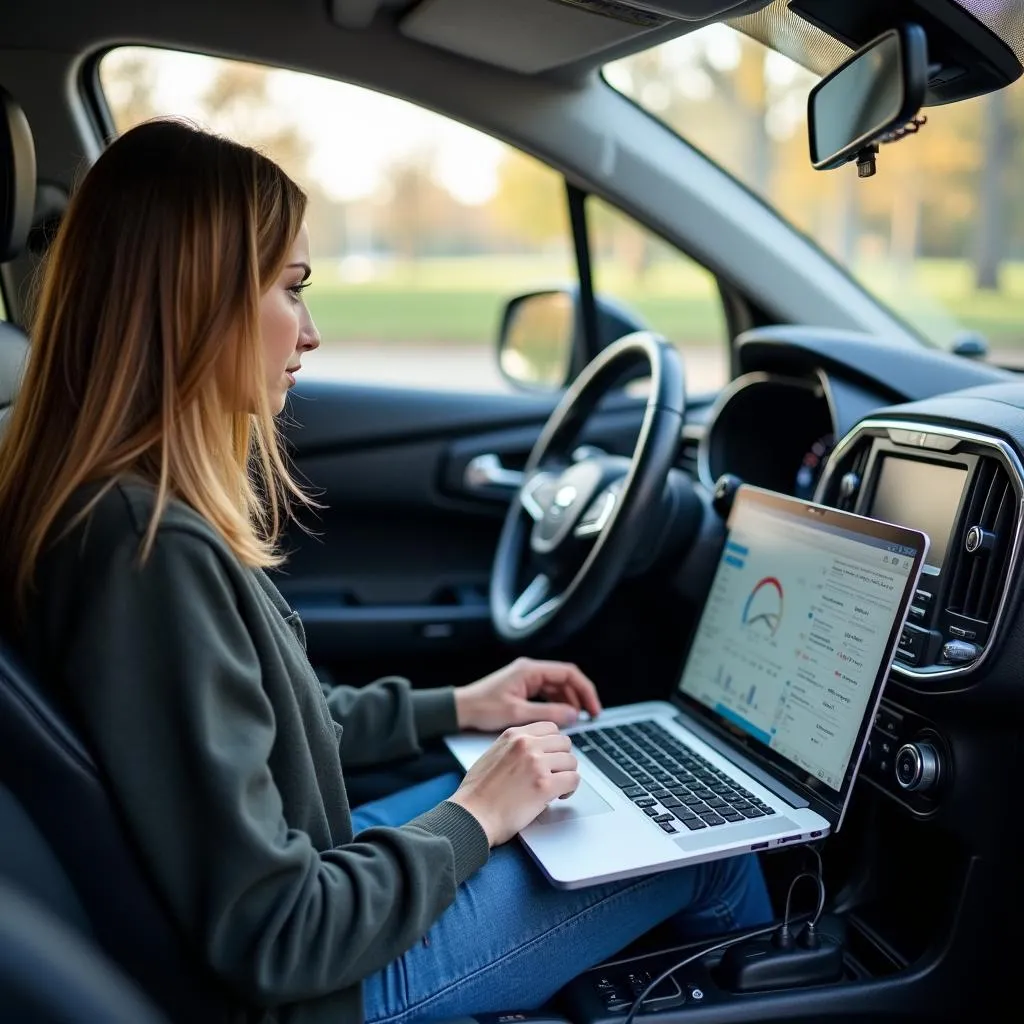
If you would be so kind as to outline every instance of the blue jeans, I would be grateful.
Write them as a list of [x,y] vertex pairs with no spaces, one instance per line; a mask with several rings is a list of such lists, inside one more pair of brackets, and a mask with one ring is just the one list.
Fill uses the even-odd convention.
[[[362,983],[367,1024],[409,1024],[492,1011],[536,1009],[575,976],[611,956],[661,922],[675,916],[688,937],[710,936],[771,921],[772,911],[759,865],[754,855],[726,859],[625,881],[568,891],[554,889],[515,840],[493,851],[487,864],[459,888],[456,901],[413,948]],[[356,833],[373,825],[400,825],[452,795],[462,778],[452,773],[355,809],[352,822]]]

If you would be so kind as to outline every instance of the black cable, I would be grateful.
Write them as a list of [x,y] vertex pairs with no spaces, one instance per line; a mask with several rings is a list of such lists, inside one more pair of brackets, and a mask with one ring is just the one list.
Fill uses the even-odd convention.
[[787,932],[789,925],[791,897],[797,883],[803,878],[811,878],[817,882],[819,896],[815,914],[807,923],[812,935],[824,909],[826,894],[823,877],[823,862],[819,852],[815,847],[809,846],[817,859],[818,871],[817,875],[810,872],[801,872],[791,881],[787,895],[785,916],[781,927],[774,923],[770,925],[726,939],[709,947],[705,947],[668,968],[647,984],[635,999],[622,1023],[632,1024],[644,1002],[658,986],[681,969],[709,954],[747,940],[763,936],[776,931]]
[[823,859],[819,850],[816,845],[808,844],[807,848],[813,853],[816,859],[818,868],[818,877],[824,887],[823,870]]
[[725,940],[692,954],[664,971],[648,984],[636,998],[622,1024],[631,1024],[643,1003],[654,989],[669,977],[686,966],[708,954],[751,938],[760,937],[776,930],[777,926],[774,922],[772,924]]
[[[819,944],[816,928],[823,912],[826,900],[826,892],[823,875],[823,861],[820,853],[816,847],[809,846],[817,861],[818,872],[817,879],[819,894],[818,904],[813,918],[808,922],[800,939],[801,944],[804,948],[817,949]],[[791,882],[790,896],[792,892],[792,884]],[[788,897],[787,899],[787,915],[788,913]]]
[[817,924],[823,911],[825,902],[825,888],[820,872],[817,876],[811,872],[801,872],[793,878],[788,889],[783,922],[780,928],[780,945],[785,946],[789,940],[789,930],[791,911],[791,902],[797,883],[806,878],[816,882],[818,889],[818,902],[816,911],[810,923],[812,930]]

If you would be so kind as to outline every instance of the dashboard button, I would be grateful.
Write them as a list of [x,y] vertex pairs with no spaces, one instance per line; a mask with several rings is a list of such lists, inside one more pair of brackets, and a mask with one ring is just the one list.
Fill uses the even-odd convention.
[[899,734],[902,717],[894,712],[885,707],[881,707],[876,715],[875,722],[875,726],[884,733],[893,736]]
[[935,786],[939,779],[940,765],[938,752],[932,744],[925,742],[907,743],[899,749],[896,759],[896,778],[900,787],[908,791],[925,791]]
[[975,631],[965,629],[965,628],[957,626],[949,626],[948,631],[952,637],[964,640],[974,640],[977,635]]

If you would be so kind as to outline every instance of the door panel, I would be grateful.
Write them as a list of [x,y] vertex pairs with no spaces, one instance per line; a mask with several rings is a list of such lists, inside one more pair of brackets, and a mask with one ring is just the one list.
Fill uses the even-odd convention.
[[[507,468],[521,467],[554,405],[554,397],[482,395],[398,390],[318,381],[295,389],[285,422],[297,469],[323,507],[315,513],[303,512],[299,518],[309,532],[293,527],[285,539],[290,558],[276,580],[305,623],[311,658],[337,678],[358,683],[388,673],[408,674],[419,685],[466,681],[494,667],[514,653],[501,647],[489,623],[488,591],[491,563],[511,491],[499,487],[481,491],[466,484],[466,468],[477,455],[496,454]],[[622,395],[610,399],[594,418],[583,442],[621,453],[631,452],[643,413],[643,401]]]

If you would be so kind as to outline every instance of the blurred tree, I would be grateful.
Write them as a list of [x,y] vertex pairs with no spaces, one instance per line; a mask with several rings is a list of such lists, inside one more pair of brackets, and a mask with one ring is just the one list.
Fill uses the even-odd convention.
[[255,148],[280,165],[308,193],[307,221],[309,227],[311,252],[313,256],[337,255],[345,245],[345,221],[343,208],[309,173],[310,142],[296,126],[288,121],[272,94],[273,69],[259,65],[229,60],[219,61],[216,75],[200,96],[200,121],[212,130]]
[[112,52],[102,63],[102,83],[117,133],[121,133],[159,114],[155,100],[156,74],[152,59],[144,50],[136,48],[127,48]]
[[564,179],[555,171],[531,157],[509,148],[498,167],[498,187],[489,205],[494,226],[512,242],[524,247],[542,247],[569,237],[569,226]]
[[686,38],[686,47],[657,46],[628,58],[627,94],[664,121],[688,141],[724,165],[763,196],[769,191],[772,168],[772,147],[767,128],[769,92],[766,80],[765,47],[737,33],[734,38],[735,50],[726,60],[715,45],[722,37]]
[[741,177],[753,189],[763,195],[769,194],[772,175],[772,145],[767,129],[767,117],[769,106],[769,86],[765,77],[767,50],[763,45],[744,36],[739,36],[739,58],[735,67],[722,69],[713,62],[707,50],[700,51],[700,67],[713,84],[716,97],[728,107],[729,119],[740,142]]
[[435,153],[429,148],[423,148],[396,159],[386,170],[378,195],[381,208],[378,217],[378,232],[405,264],[411,264],[420,257],[445,251],[452,223],[460,204],[435,178]]
[[974,241],[975,254],[975,286],[980,290],[998,290],[1000,265],[1005,254],[1006,228],[1006,186],[1007,170],[1012,147],[1005,92],[998,91],[984,98],[984,120],[980,175],[978,183],[978,205],[977,228]]
[[305,183],[310,152],[309,142],[295,126],[283,118],[270,93],[271,76],[276,72],[263,66],[230,60],[220,61],[217,73],[200,97],[201,119],[210,129],[259,149],[276,162],[291,176],[300,182]]
[[626,274],[629,285],[640,286],[655,257],[657,240],[648,229],[642,227],[630,217],[604,201],[594,198],[587,203],[588,229],[599,272],[605,260],[610,260],[616,268]]

